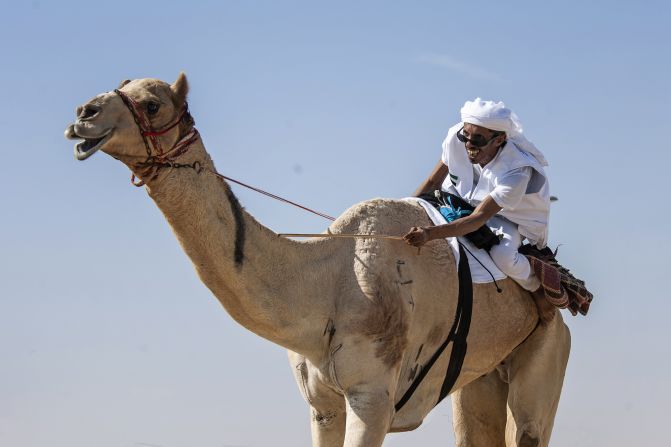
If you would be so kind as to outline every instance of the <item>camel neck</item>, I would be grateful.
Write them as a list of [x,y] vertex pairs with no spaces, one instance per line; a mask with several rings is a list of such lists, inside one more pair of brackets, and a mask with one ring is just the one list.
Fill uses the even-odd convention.
[[280,237],[259,223],[243,209],[228,185],[209,171],[215,167],[199,139],[189,151],[187,163],[197,160],[207,169],[198,174],[192,169],[163,169],[155,180],[147,184],[147,190],[166,218],[201,279],[236,321],[254,333],[291,350],[310,357],[319,355],[324,328],[333,312],[333,301],[326,296],[327,290],[336,290],[327,283],[335,280],[333,254],[338,245],[328,241],[301,243]]

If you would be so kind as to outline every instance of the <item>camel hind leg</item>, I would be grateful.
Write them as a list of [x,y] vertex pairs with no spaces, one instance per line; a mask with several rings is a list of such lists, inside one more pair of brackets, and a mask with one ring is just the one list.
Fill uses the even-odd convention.
[[570,334],[558,311],[552,321],[546,326],[539,326],[531,336],[505,360],[504,365],[499,368],[508,378],[508,384],[506,443],[507,447],[546,447],[549,443],[550,437],[559,400],[570,349]]
[[498,372],[495,370],[455,391],[451,395],[453,414],[453,424],[456,442],[456,447],[505,447],[505,438],[507,414],[506,408],[508,393],[508,384],[501,380]]

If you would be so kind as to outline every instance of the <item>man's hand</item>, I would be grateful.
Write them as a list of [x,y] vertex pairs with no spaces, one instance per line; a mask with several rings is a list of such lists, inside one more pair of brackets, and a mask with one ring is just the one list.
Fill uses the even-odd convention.
[[408,233],[403,236],[406,243],[413,246],[420,247],[430,240],[429,227],[412,227]]
[[463,236],[471,232],[476,230],[502,209],[492,198],[491,196],[487,196],[475,209],[472,214],[443,225],[424,227],[412,227],[408,233],[402,238],[410,245],[420,247],[431,240],[443,238]]

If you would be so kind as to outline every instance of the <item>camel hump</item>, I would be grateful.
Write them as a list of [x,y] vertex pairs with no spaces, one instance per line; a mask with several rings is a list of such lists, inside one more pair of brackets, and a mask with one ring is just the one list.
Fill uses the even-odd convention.
[[[404,241],[372,238],[359,238],[344,243],[351,245],[351,262],[360,293],[348,294],[340,308],[344,313],[342,317],[353,332],[363,336],[375,346],[375,356],[390,368],[402,360],[411,338],[425,337],[423,325],[412,328],[412,316],[419,315],[429,327],[440,325],[449,330],[449,321],[434,322],[435,315],[453,315],[451,299],[445,299],[453,294],[452,286],[456,286],[456,270],[449,246],[443,241],[437,241],[424,249],[421,256],[417,256],[417,248],[409,246]],[[382,199],[374,199],[353,205],[331,227],[332,233],[348,233],[402,236],[413,226],[431,224],[421,206],[400,200]],[[429,295],[430,290],[435,291],[435,284],[446,282],[441,300]]]
[[335,233],[345,233],[356,232],[360,234],[381,234],[393,236],[402,236],[413,226],[427,225],[431,224],[424,211],[416,204],[397,199],[375,198],[353,205],[347,210],[331,225],[330,230]]

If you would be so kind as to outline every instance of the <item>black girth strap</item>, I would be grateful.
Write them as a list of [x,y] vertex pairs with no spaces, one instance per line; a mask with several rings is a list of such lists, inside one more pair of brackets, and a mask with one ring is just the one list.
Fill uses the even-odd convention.
[[406,404],[450,342],[454,343],[446,373],[436,405],[442,401],[451,391],[460,373],[467,350],[467,338],[471,322],[473,302],[473,291],[471,274],[466,254],[460,244],[459,252],[460,256],[458,268],[459,289],[457,307],[453,324],[447,338],[420,371],[409,388],[395,406],[396,413]]
[[458,270],[459,284],[459,295],[455,319],[451,333],[453,345],[445,378],[436,405],[442,401],[451,391],[460,373],[467,351],[467,338],[470,328],[473,304],[473,292],[472,279],[467,256],[462,246],[460,244],[460,258]]

